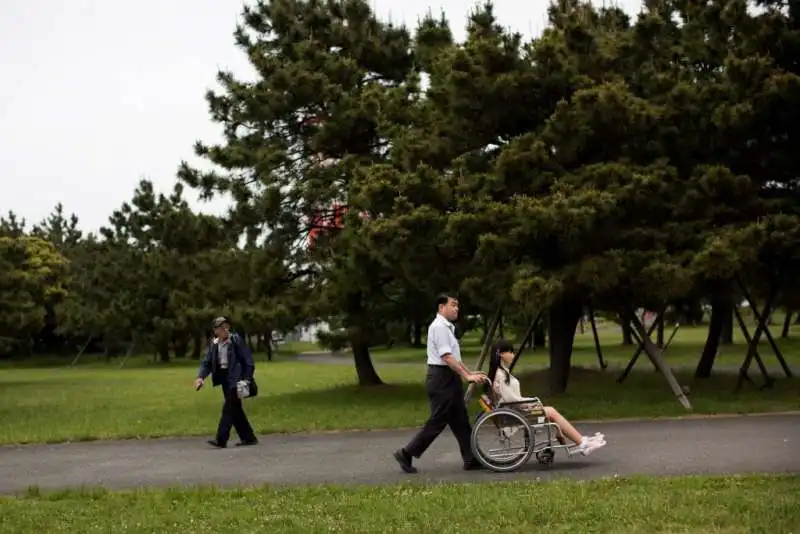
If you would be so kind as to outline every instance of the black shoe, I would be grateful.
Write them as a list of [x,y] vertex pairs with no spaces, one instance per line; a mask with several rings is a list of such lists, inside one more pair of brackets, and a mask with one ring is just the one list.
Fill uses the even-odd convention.
[[252,439],[254,440],[241,441],[235,444],[236,447],[251,446],[259,444],[257,439]]
[[483,465],[481,464],[476,460],[473,460],[468,462],[464,462],[463,467],[464,470],[467,471],[475,470],[479,470],[483,469]]
[[207,443],[212,446],[216,448],[226,448],[226,444],[222,443],[223,444],[220,443],[216,440],[208,440]]
[[408,455],[404,449],[396,450],[393,455],[395,459],[400,465],[402,469],[405,473],[416,473],[417,469],[412,466],[412,458]]

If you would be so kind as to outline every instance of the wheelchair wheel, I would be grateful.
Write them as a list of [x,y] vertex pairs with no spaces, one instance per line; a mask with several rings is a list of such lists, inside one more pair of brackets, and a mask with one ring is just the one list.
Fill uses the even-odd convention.
[[525,464],[533,453],[534,445],[534,433],[526,418],[521,414],[513,410],[505,408],[501,408],[485,414],[477,421],[472,430],[471,443],[473,455],[485,468],[497,472],[511,472]]
[[535,453],[538,462],[542,465],[548,466],[552,466],[554,459],[555,455],[555,451],[551,448],[546,448]]

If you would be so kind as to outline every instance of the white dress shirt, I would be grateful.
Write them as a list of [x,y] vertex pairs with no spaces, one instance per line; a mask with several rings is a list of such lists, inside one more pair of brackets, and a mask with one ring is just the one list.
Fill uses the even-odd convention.
[[454,325],[440,314],[437,314],[435,318],[429,326],[427,340],[427,364],[435,366],[445,366],[447,365],[441,357],[447,354],[451,354],[456,361],[461,361],[461,356],[459,343],[454,333],[455,328]]

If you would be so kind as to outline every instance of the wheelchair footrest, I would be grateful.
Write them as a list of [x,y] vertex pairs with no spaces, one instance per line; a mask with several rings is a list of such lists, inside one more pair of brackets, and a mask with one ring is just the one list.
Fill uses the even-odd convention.
[[577,445],[573,445],[575,446],[567,447],[566,450],[569,458],[581,454],[580,449]]

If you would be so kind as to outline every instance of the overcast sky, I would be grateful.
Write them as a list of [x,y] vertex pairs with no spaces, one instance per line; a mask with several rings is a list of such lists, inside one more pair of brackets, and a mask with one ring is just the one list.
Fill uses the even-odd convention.
[[[250,69],[242,53],[234,47],[232,34],[243,2],[227,0],[69,0],[1,0],[0,35],[0,211],[4,216],[10,209],[33,224],[47,215],[60,200],[67,211],[78,214],[83,230],[96,231],[122,202],[129,200],[139,179],[150,178],[159,192],[169,193],[175,181],[175,173],[181,158],[193,161],[192,144],[198,139],[213,141],[219,139],[220,128],[209,120],[203,93],[214,84],[215,71],[222,67],[249,78]],[[414,27],[418,18],[429,10],[446,12],[457,40],[463,39],[465,19],[474,2],[470,0],[372,0],[375,11],[382,17]],[[538,34],[546,23],[546,0],[494,0],[499,22],[527,36]],[[196,201],[197,193],[188,189],[186,197],[202,211],[221,212],[227,204],[222,199],[206,204]],[[639,8],[640,0],[620,0],[616,3],[632,14]]]

